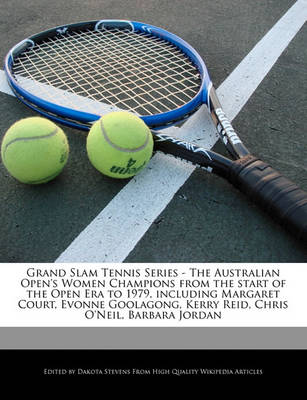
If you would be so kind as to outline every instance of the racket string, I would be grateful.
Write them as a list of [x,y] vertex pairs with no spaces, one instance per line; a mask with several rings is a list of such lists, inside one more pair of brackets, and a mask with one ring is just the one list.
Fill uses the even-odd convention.
[[[136,64],[136,66],[126,65],[122,61],[122,56],[114,57],[113,51],[111,61],[112,62],[106,64],[102,69],[103,77],[102,79],[107,82],[104,87],[107,88],[109,83],[113,91],[109,96],[105,95],[104,99],[111,101],[114,98],[124,104],[126,107],[131,106],[132,99],[137,106],[137,99],[135,98],[135,94],[147,92],[147,96],[144,96],[142,100],[142,106],[146,111],[146,105],[150,105],[154,108],[154,104],[157,100],[157,95],[153,96],[149,92],[154,91],[160,95],[161,99],[166,98],[176,107],[178,103],[172,102],[169,95],[176,95],[167,89],[164,84],[160,84],[158,80],[154,81],[148,74],[146,76],[146,62],[143,62],[144,66],[140,63]],[[135,84],[133,71],[138,72],[138,82]],[[144,79],[141,79],[140,74],[141,68],[143,68]],[[113,39],[113,46],[112,51],[116,46]],[[116,96],[116,92],[120,92],[120,96]],[[113,72],[115,66],[117,69],[116,73]],[[154,112],[158,112],[160,111],[157,107]],[[126,98],[130,103],[124,103]],[[119,85],[124,91],[118,89]],[[159,89],[164,89],[161,94]],[[131,54],[129,54],[130,59],[132,59]],[[165,83],[165,78],[163,78],[163,83]],[[116,82],[116,86],[114,87],[114,81]],[[142,57],[141,61],[146,60]],[[100,82],[99,78],[96,83]],[[103,49],[105,54],[105,46]],[[124,55],[126,52],[124,49]]]
[[[55,59],[56,64],[57,62],[56,57]],[[83,52],[82,54],[81,52],[82,56],[84,56]],[[87,65],[90,67],[91,67],[91,65]],[[68,67],[69,69],[69,64]],[[75,55],[75,54],[74,53],[74,55]],[[74,58],[75,58],[75,57],[74,56]],[[129,70],[128,71],[129,73]],[[116,77],[117,79],[117,76]]]
[[[21,77],[31,82],[29,86],[32,90],[44,91],[46,97],[48,93],[48,87],[52,86],[58,89],[74,93],[78,96],[84,96],[96,102],[105,102],[119,108],[127,109],[140,115],[151,115],[175,109],[190,101],[198,92],[201,84],[201,80],[198,70],[187,56],[175,46],[159,38],[145,33],[139,34],[113,29],[112,30],[88,31],[59,36],[48,40],[36,46],[15,61],[14,70],[17,79]],[[78,100],[73,108],[80,108]],[[62,95],[63,101],[67,101],[67,95]],[[37,82],[37,89],[32,81]],[[93,105],[95,114],[97,106]],[[60,93],[56,92],[57,98]]]

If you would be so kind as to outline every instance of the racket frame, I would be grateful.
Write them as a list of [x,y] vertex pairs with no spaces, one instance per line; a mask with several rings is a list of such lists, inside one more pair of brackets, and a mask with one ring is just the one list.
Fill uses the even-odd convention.
[[198,70],[201,78],[201,84],[197,93],[191,100],[180,107],[166,112],[152,115],[140,116],[148,126],[160,128],[175,124],[179,121],[184,121],[204,103],[209,104],[209,94],[208,89],[211,84],[209,74],[204,62],[201,57],[194,48],[178,36],[158,27],[140,22],[135,21],[115,20],[99,20],[95,21],[90,21],[56,27],[36,34],[16,44],[8,53],[5,59],[5,67],[4,67],[8,82],[16,96],[27,105],[32,103],[32,108],[38,107],[37,111],[42,110],[69,120],[79,121],[83,124],[92,124],[102,116],[100,115],[79,111],[50,102],[40,98],[22,87],[15,78],[12,69],[15,57],[17,57],[26,50],[38,44],[51,37],[55,37],[71,33],[75,31],[107,29],[114,27],[122,29],[127,29],[132,32],[150,34],[175,45],[178,48],[191,60]]

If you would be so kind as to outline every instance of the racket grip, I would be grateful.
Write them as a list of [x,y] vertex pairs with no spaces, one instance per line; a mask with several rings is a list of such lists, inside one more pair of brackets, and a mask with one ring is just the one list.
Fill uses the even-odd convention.
[[268,164],[251,155],[248,155],[238,160],[234,161],[230,171],[229,181],[241,191],[272,216],[276,220],[278,221],[297,238],[307,243],[307,193],[299,188],[299,187],[276,171]]

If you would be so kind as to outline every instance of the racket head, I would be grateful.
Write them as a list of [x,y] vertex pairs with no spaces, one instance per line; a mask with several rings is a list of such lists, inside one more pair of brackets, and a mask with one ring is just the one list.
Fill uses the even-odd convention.
[[92,123],[108,112],[125,109],[141,117],[147,125],[153,128],[162,128],[186,119],[204,103],[209,104],[210,77],[204,62],[196,50],[181,38],[161,28],[140,22],[120,20],[97,20],[57,27],[34,35],[20,42],[9,51],[5,60],[5,70],[8,81],[16,96],[27,105],[44,115],[72,126],[88,129]]

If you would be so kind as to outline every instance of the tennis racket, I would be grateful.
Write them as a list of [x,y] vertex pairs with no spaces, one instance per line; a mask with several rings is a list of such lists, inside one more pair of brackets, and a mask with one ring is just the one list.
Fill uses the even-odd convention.
[[[155,149],[184,159],[226,179],[264,209],[298,238],[307,241],[307,193],[300,189],[265,162],[250,154],[226,117],[211,82],[205,63],[197,52],[187,43],[179,37],[160,28],[143,23],[119,20],[101,20],[73,24],[54,28],[25,39],[10,50],[5,61],[5,70],[9,84],[17,97],[28,106],[45,116],[59,122],[76,128],[88,130],[96,120],[108,112],[119,110],[127,110],[141,117],[152,130],[155,143]],[[166,127],[185,120],[203,104],[207,105],[220,137],[233,160],[193,144],[171,137],[155,129]]]

